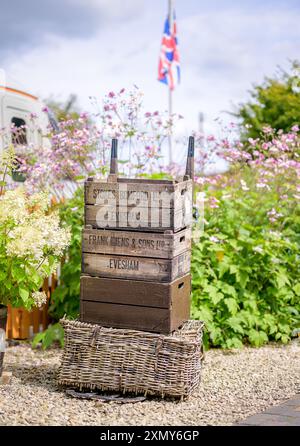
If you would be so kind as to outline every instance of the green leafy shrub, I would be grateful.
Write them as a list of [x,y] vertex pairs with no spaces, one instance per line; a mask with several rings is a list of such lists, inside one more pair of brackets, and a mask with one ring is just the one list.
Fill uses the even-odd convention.
[[243,139],[252,138],[260,138],[264,126],[269,126],[278,130],[281,129],[287,133],[294,124],[299,124],[300,118],[300,68],[299,61],[296,61],[291,64],[290,70],[287,72],[280,70],[280,74],[272,78],[266,77],[262,84],[255,85],[250,92],[251,96],[251,100],[246,103],[239,105],[238,110],[234,115],[239,118],[241,122]]
[[[71,241],[64,261],[61,268],[60,283],[53,293],[49,309],[49,313],[52,318],[57,321],[66,315],[69,319],[76,319],[79,315],[80,289],[81,257],[81,236],[83,224],[84,204],[83,189],[79,188],[76,192],[73,198],[66,200],[66,202],[60,206],[60,218],[62,222],[66,222],[71,228]],[[63,346],[64,330],[58,321],[42,333],[36,335],[33,342],[34,347],[41,341],[43,348],[47,348],[57,341]]]
[[40,343],[42,344],[41,345],[44,350],[51,346],[54,342],[58,342],[61,347],[65,346],[64,345],[64,330],[61,324],[59,323],[55,323],[47,328],[45,331],[36,335],[32,343],[32,347],[35,348]]
[[280,199],[287,191],[289,184],[281,176],[272,182],[272,187],[262,190],[256,187],[257,178],[253,169],[245,168],[235,178],[231,172],[230,183],[224,188],[208,188],[207,197],[208,202],[213,200],[214,206],[205,205],[205,219],[207,224],[199,242],[194,243],[192,257],[192,317],[205,321],[207,329],[205,340],[206,346],[211,345],[224,348],[240,348],[245,342],[255,346],[259,346],[270,340],[288,343],[292,330],[300,324],[300,258],[299,254],[300,234],[300,207],[291,193],[285,196],[285,200]]
[[11,304],[16,307],[22,306],[29,310],[35,306],[40,306],[46,302],[47,298],[46,294],[40,290],[44,279],[54,271],[64,252],[69,243],[70,236],[69,229],[61,227],[61,222],[59,216],[51,210],[48,195],[44,193],[30,195],[23,187],[13,190],[9,190],[0,196],[0,304],[5,305]]
[[79,314],[80,280],[81,266],[81,243],[82,231],[84,220],[84,205],[83,188],[78,188],[73,198],[68,200],[60,207],[60,215],[61,221],[66,222],[71,228],[71,242],[61,269],[60,283],[52,295],[52,300],[49,309],[50,315],[57,320],[66,315],[70,318],[77,318]]

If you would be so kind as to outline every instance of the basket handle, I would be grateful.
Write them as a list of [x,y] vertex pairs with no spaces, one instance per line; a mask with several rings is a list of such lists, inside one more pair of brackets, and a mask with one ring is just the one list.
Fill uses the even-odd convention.
[[184,180],[188,180],[189,179],[194,180],[194,143],[195,141],[193,136],[191,136],[189,137],[188,146],[188,152],[187,156],[186,169],[184,177]]
[[117,181],[118,171],[118,145],[118,140],[115,138],[112,139],[111,152],[110,169],[110,173],[108,177],[108,181],[111,182],[115,182]]

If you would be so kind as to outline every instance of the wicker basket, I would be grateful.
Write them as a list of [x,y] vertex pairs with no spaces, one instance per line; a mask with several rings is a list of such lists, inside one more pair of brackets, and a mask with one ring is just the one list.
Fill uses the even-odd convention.
[[139,331],[124,329],[107,328],[81,322],[63,319],[61,322],[65,330],[65,345],[58,380],[59,384],[82,389],[140,393],[154,395],[177,397],[185,397],[190,395],[200,382],[201,362],[203,356],[202,345],[203,321],[187,321],[182,328],[168,336]]

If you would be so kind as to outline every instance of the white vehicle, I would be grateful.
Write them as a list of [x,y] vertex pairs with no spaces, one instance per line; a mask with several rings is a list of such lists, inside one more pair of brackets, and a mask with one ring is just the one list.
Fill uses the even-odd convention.
[[[41,145],[45,143],[43,136],[47,133],[47,127],[49,124],[49,116],[43,110],[44,105],[37,97],[32,94],[14,87],[5,85],[0,85],[0,129],[10,129],[12,125],[18,128],[25,125],[29,127],[22,134],[22,141],[19,142],[25,145],[30,144],[37,145]],[[4,146],[10,143],[17,144],[13,139],[13,136],[8,131],[5,137],[0,137],[0,156]],[[32,115],[36,116],[35,121],[37,125],[32,126]],[[8,138],[11,139],[7,141],[7,134]]]

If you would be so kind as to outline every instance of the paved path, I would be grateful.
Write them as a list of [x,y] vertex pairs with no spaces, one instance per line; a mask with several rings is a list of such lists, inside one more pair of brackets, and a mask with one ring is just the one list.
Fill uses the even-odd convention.
[[242,421],[237,424],[240,426],[300,426],[300,395],[296,395],[295,397],[288,400],[278,406],[274,406],[261,413],[251,416]]

